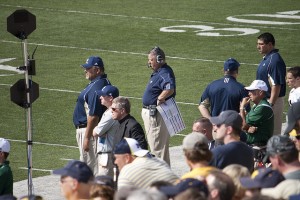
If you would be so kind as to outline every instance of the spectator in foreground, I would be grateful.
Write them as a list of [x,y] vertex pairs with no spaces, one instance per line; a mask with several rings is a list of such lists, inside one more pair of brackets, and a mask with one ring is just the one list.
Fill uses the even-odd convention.
[[53,174],[60,175],[61,175],[61,180],[60,178],[62,194],[67,200],[88,199],[90,198],[90,189],[92,185],[94,178],[93,172],[92,171],[86,163],[80,161],[72,160],[63,168],[59,169],[53,171]]
[[118,189],[127,186],[135,186],[141,188],[148,189],[152,183],[152,182],[161,180],[173,183],[179,178],[171,170],[168,164],[164,161],[151,155],[148,150],[142,149],[139,144],[135,139],[131,138],[124,138],[117,144],[114,151],[115,159],[115,164],[117,165],[120,172],[118,179]]
[[252,148],[240,141],[240,134],[242,126],[242,119],[240,115],[235,111],[231,110],[227,110],[222,112],[219,116],[215,117],[211,117],[210,120],[213,125],[216,132],[216,139],[224,141],[224,145],[217,146],[216,148],[212,149],[213,157],[210,163],[210,165],[214,166],[220,169],[222,169],[231,164],[239,164],[247,167],[250,172],[252,172],[254,168],[254,158]]
[[10,149],[10,144],[7,139],[1,138],[0,139],[0,195],[11,194],[12,196],[13,192],[13,175],[11,169],[9,165],[10,162],[7,159],[9,155]]

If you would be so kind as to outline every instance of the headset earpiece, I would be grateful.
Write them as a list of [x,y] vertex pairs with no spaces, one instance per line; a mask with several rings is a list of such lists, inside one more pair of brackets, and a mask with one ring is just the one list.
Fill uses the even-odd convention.
[[162,63],[163,59],[161,55],[157,55],[156,58],[157,63]]
[[164,59],[164,52],[157,46],[156,46],[151,50],[155,52],[157,56],[156,57],[156,62],[158,63],[162,63]]

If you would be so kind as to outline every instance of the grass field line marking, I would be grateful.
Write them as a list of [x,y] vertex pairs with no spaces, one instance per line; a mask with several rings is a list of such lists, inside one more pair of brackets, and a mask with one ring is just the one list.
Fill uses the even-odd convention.
[[[77,146],[74,146],[59,144],[45,143],[41,142],[34,142],[33,140],[33,145],[36,144],[42,145],[53,146],[66,147],[71,148],[75,148],[79,149],[78,148]],[[21,142],[25,143],[28,141],[22,140],[7,139],[10,141],[17,142]]]
[[[42,169],[32,168],[33,171],[42,171],[47,172],[51,172],[54,170],[50,170]],[[28,169],[27,167],[19,167],[19,169],[29,170]]]
[[158,20],[165,21],[194,23],[211,24],[217,25],[234,26],[251,27],[268,28],[275,29],[294,30],[298,30],[300,29],[288,28],[279,27],[263,26],[258,26],[247,24],[236,24],[232,23],[232,24],[227,23],[223,23],[209,22],[193,20],[173,19],[155,17],[137,16],[133,16],[117,14],[102,13],[85,11],[69,10],[65,10],[49,8],[34,7],[30,6],[14,5],[4,4],[0,4],[0,6],[8,7],[25,8],[40,10],[42,10],[56,12],[72,13],[79,14],[94,15],[107,16],[125,18],[143,19],[150,20]]
[[[73,46],[57,45],[48,44],[34,43],[27,43],[30,45],[35,45],[47,47],[61,48],[74,49],[87,50],[92,51],[96,51],[113,53],[124,54],[139,55],[144,56],[148,56],[148,54],[142,53],[131,52],[121,51],[109,50],[94,48],[77,47]],[[172,56],[166,56],[167,58],[183,60],[197,61],[210,62],[224,63],[224,61],[213,60],[198,58],[188,58]],[[10,43],[19,44],[19,42],[15,41],[4,40],[0,40],[2,42],[6,43]],[[245,65],[250,65],[257,66],[258,64],[240,62],[240,64]]]
[[[81,92],[69,90],[59,89],[53,89],[40,87],[39,89],[51,91],[63,92],[72,93],[79,93]],[[199,104],[184,102],[175,102],[179,104],[190,105],[197,105]],[[132,99],[140,100],[143,98],[137,97],[132,97],[126,96],[127,98]],[[0,82],[0,86],[13,86],[9,84],[1,84]]]

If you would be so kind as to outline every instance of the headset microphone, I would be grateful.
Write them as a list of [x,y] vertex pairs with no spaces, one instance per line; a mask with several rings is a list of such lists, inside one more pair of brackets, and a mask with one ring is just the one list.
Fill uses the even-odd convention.
[[150,68],[151,68],[151,64],[149,63],[147,63],[147,67]]

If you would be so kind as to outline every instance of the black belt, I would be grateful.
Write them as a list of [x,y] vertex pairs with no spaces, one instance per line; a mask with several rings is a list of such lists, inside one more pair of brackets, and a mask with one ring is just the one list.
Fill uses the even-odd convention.
[[96,154],[108,154],[113,152],[109,151],[107,152],[99,152]]
[[74,127],[77,129],[86,128],[87,126],[87,124],[81,124]]
[[150,109],[151,106],[154,107],[156,107],[156,105],[152,105],[147,106],[143,105],[143,108],[148,109]]

